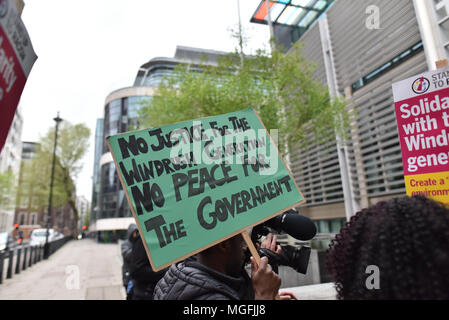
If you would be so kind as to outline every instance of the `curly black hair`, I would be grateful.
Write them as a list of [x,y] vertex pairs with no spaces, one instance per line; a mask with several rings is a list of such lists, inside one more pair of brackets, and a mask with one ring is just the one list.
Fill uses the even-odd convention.
[[[335,282],[338,299],[379,299],[383,300],[402,299],[449,299],[449,209],[442,204],[421,196],[403,197],[381,202],[359,212],[350,219],[331,243],[327,253],[327,267]],[[368,289],[366,282],[371,273],[367,272],[367,267],[373,265],[379,267],[380,289]]]

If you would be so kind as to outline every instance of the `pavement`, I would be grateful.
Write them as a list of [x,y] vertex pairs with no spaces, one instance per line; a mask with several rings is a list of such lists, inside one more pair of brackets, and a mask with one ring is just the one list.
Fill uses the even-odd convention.
[[121,267],[122,263],[121,259],[120,248],[118,244],[100,244],[91,239],[71,240],[50,256],[48,260],[43,260],[22,271],[18,274],[14,274],[12,279],[4,279],[0,287],[0,300],[125,300],[126,294],[122,282]]
[[[127,297],[122,282],[121,268],[122,262],[119,244],[101,244],[91,239],[69,241],[46,260],[42,260],[17,274],[13,274],[12,279],[4,279],[0,287],[0,300],[123,300]],[[281,291],[291,291],[301,300],[336,300],[336,293],[333,282],[321,284],[281,289]]]
[[290,291],[296,295],[299,300],[336,300],[337,293],[334,286],[334,283],[325,283],[321,284],[311,285],[296,287],[288,288],[284,288],[279,291]]

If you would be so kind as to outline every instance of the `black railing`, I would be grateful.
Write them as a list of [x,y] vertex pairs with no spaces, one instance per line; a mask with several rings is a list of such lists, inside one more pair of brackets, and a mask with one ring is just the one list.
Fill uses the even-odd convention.
[[[4,274],[6,270],[6,279],[11,279],[14,273],[18,274],[35,264],[43,260],[44,252],[44,244],[40,245],[20,244],[15,247],[6,250],[0,251],[0,284],[2,284],[5,277]],[[66,236],[66,237],[49,242],[49,257],[66,243],[74,238],[71,236]]]

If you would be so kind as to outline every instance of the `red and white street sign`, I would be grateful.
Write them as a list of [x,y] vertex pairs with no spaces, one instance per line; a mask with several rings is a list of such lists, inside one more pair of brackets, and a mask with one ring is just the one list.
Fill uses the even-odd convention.
[[37,57],[34,51],[29,37],[16,6],[12,0],[0,0],[0,151],[2,150],[8,134],[19,101],[28,76]]

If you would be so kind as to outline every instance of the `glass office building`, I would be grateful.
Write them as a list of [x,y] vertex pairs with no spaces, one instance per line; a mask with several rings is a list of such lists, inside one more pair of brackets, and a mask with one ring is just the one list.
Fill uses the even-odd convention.
[[153,58],[139,68],[133,86],[116,90],[110,93],[106,98],[104,108],[104,118],[97,121],[92,204],[93,211],[90,231],[97,231],[100,240],[108,242],[124,236],[129,225],[134,222],[124,191],[119,180],[113,160],[106,143],[106,137],[138,128],[138,111],[144,103],[151,99],[157,87],[166,77],[170,77],[175,67],[180,64],[189,64],[201,71],[201,65],[205,63],[215,64],[220,56],[224,55],[224,52],[178,46],[174,58]]
[[91,220],[94,221],[96,220],[98,209],[98,196],[100,184],[99,181],[100,172],[99,174],[99,162],[102,152],[102,148],[103,126],[103,119],[97,119],[95,135],[95,143],[94,160],[93,181],[91,209]]
[[[331,222],[350,218],[356,211],[380,201],[405,194],[402,160],[395,115],[392,91],[392,83],[435,68],[435,60],[449,58],[449,3],[445,0],[414,1],[404,0],[391,1],[377,0],[370,1],[334,0],[275,0],[269,2],[270,16],[277,45],[282,44],[286,51],[298,41],[302,44],[304,57],[316,64],[315,77],[329,88],[332,97],[340,96],[346,98],[349,112],[353,115],[352,127],[344,144],[331,133],[328,143],[316,143],[313,136],[309,137],[308,148],[294,151],[290,158],[290,165],[296,180],[307,201],[300,211],[316,221],[319,229],[333,233],[338,232],[340,223]],[[268,8],[265,0],[261,1],[250,21],[256,23],[268,24]]]
[[[269,0],[261,0],[251,19],[252,23],[267,24],[270,17],[275,43],[287,53],[294,43],[300,43],[304,57],[316,65],[314,77],[328,88],[332,97],[342,97],[346,99],[348,111],[352,114],[352,127],[348,132],[346,142],[329,132],[329,141],[317,143],[313,135],[309,135],[305,148],[294,150],[290,156],[290,167],[297,183],[307,202],[299,208],[302,213],[315,221],[318,233],[312,243],[318,257],[319,272],[311,272],[318,277],[312,283],[333,281],[326,269],[326,250],[334,234],[339,232],[344,223],[359,210],[383,200],[405,195],[405,189],[401,151],[395,115],[392,88],[392,83],[435,68],[435,60],[449,58],[449,0],[397,0],[393,1],[379,0],[365,1],[343,0]],[[315,266],[311,255],[311,270]]]
[[95,156],[92,201],[92,211],[90,231],[97,231],[99,240],[106,242],[114,241],[125,235],[129,224],[134,222],[125,195],[118,177],[112,157],[107,146],[105,138],[111,135],[132,130],[138,127],[138,110],[142,104],[151,99],[154,91],[152,87],[128,87],[115,90],[106,97],[104,109],[104,118],[97,120],[96,138],[95,145]]

